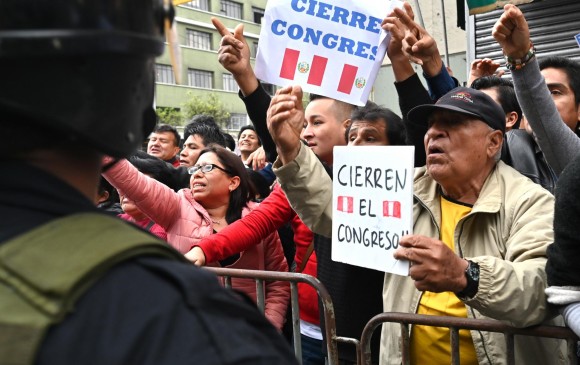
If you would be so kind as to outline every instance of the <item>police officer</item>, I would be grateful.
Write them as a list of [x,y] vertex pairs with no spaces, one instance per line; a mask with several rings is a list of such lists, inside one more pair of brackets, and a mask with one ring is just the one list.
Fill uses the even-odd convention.
[[0,152],[0,364],[295,364],[295,359],[288,347],[263,317],[240,297],[221,288],[213,275],[185,263],[182,256],[147,234],[116,219],[98,213],[92,202],[96,194],[103,154],[119,158],[128,156],[150,132],[156,120],[152,107],[154,87],[154,60],[163,50],[163,26],[173,10],[161,0],[95,0],[73,1],[36,0],[0,0],[0,128],[2,139]]

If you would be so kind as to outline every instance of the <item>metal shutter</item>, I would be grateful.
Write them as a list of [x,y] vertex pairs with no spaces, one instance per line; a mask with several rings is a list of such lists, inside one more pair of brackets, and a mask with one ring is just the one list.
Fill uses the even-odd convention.
[[[573,37],[580,32],[580,0],[546,0],[518,6],[523,12],[529,24],[531,34],[539,59],[544,55],[557,55],[580,60],[580,48]],[[503,55],[501,49],[491,35],[492,27],[503,12],[502,8],[491,12],[471,16],[469,22],[468,67],[473,59],[489,57],[503,64]]]

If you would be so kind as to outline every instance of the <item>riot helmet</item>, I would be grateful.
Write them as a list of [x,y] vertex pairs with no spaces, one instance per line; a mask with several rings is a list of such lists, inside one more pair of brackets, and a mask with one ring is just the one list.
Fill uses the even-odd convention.
[[85,0],[81,1],[59,0],[0,0],[0,124],[3,115],[8,115],[22,123],[58,132],[66,138],[90,145],[97,150],[115,157],[125,157],[135,150],[154,127],[156,117],[153,109],[155,57],[164,51],[164,23],[173,19],[173,8],[168,0]]

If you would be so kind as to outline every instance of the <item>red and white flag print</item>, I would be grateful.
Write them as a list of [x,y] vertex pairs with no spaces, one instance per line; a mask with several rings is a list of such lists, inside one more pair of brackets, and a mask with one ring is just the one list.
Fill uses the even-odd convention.
[[[308,64],[308,68],[302,68],[302,71],[299,70],[300,51],[286,47],[282,62],[279,77],[290,80],[294,80],[296,72],[308,72],[307,84],[318,86],[321,86],[324,78],[328,62],[328,58],[316,55],[313,56],[311,62],[304,60]],[[350,94],[352,90],[358,71],[358,67],[350,64],[344,64],[340,77],[337,89],[340,93]]]
[[353,205],[354,201],[353,197],[347,196],[339,196],[338,199],[338,204],[337,210],[340,211],[348,213],[353,213]]
[[388,217],[401,218],[401,203],[398,201],[383,201],[383,215],[384,217]]

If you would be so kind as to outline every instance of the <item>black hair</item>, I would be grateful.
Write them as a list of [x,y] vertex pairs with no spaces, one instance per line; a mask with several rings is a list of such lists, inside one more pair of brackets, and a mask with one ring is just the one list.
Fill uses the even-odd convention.
[[334,101],[335,105],[335,108],[333,108],[336,118],[341,122],[349,118],[352,113],[356,107],[354,105],[322,95],[310,93],[309,96],[309,102],[317,100],[328,99]]
[[101,205],[108,205],[113,203],[117,203],[119,202],[119,198],[117,190],[102,176],[101,176],[99,181],[98,190],[98,195],[102,195],[105,192],[109,193],[108,194],[108,198],[104,201],[98,204]]
[[405,127],[401,117],[388,108],[382,107],[369,100],[364,106],[355,108],[351,115],[351,123],[345,132],[345,138],[348,143],[348,136],[353,121],[364,121],[376,124],[383,122],[385,123],[386,136],[388,139],[390,145],[407,145]]
[[257,134],[256,130],[254,126],[250,124],[251,125],[246,125],[241,127],[238,134],[237,140],[239,141],[240,138],[243,132],[247,130],[251,130],[255,132],[258,140],[259,146],[263,145],[260,139]]
[[255,197],[255,191],[245,166],[239,157],[232,152],[219,145],[213,144],[203,149],[200,153],[200,156],[206,153],[214,153],[227,171],[226,173],[231,177],[238,176],[240,180],[239,186],[230,193],[230,199],[226,214],[226,221],[230,224],[237,220],[241,219],[243,207],[246,207],[248,202]]
[[250,168],[247,168],[247,171],[256,192],[260,196],[258,200],[253,197],[252,200],[259,202],[268,197],[271,192],[270,187],[265,177],[258,172]]
[[563,70],[566,74],[568,78],[569,83],[574,93],[575,99],[575,103],[578,104],[580,103],[580,62],[572,59],[559,56],[549,56],[539,60],[539,66],[540,70],[548,68],[552,68],[559,69]]
[[179,191],[183,186],[178,180],[175,171],[176,170],[173,166],[158,158],[150,155],[142,151],[136,151],[135,154],[129,157],[128,161],[132,164],[142,173],[147,175],[171,188],[175,191]]
[[513,84],[511,80],[492,75],[481,77],[473,81],[470,87],[477,90],[493,89],[492,88],[497,90],[499,102],[505,114],[516,112],[518,116],[516,123],[511,127],[514,129],[519,129],[523,113],[516,96]]
[[236,147],[236,142],[234,138],[231,134],[224,132],[223,134],[225,141],[225,147],[229,149],[230,151],[234,151]]
[[175,146],[180,146],[180,142],[181,138],[179,133],[176,128],[170,125],[164,124],[157,124],[152,132],[153,133],[158,133],[169,132],[173,134],[174,138]]
[[185,141],[190,135],[199,135],[205,146],[212,144],[217,144],[224,147],[226,146],[225,138],[223,133],[213,117],[209,115],[203,114],[194,116],[184,128],[184,137]]

